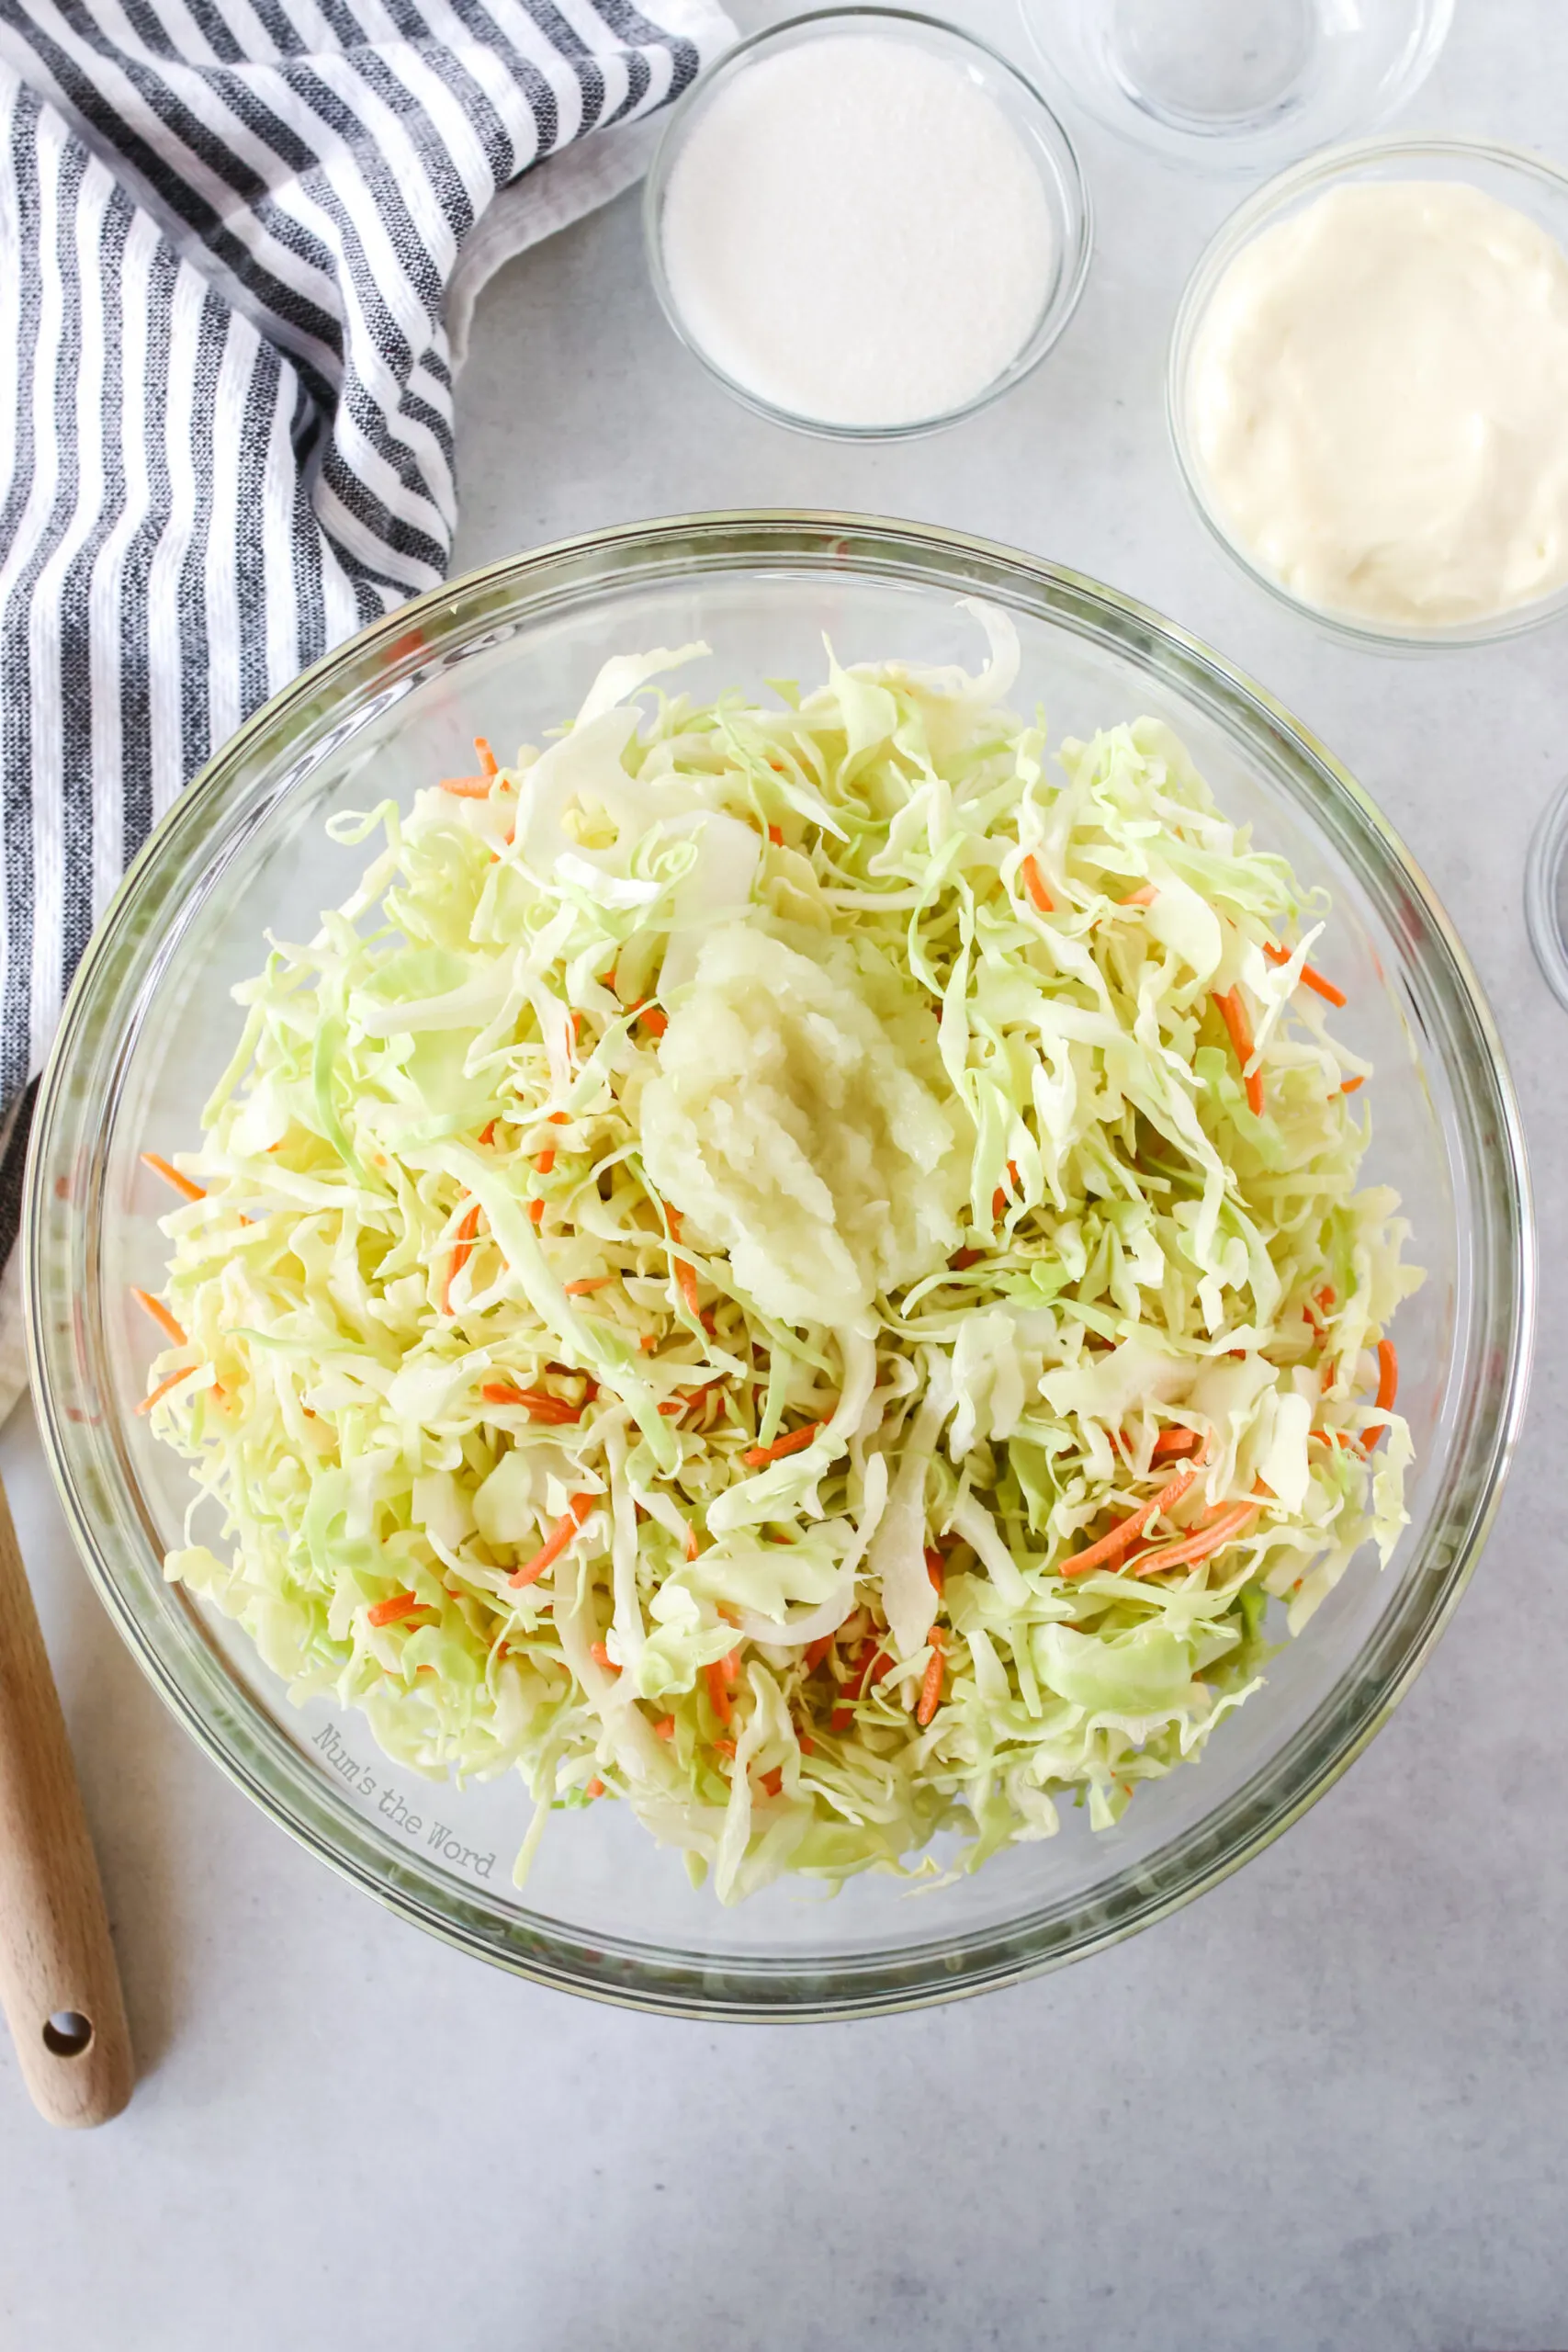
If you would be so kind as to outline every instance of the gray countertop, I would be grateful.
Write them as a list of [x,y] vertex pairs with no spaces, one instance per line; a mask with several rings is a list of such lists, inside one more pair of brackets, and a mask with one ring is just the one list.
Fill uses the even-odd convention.
[[[953,2352],[1054,2344],[1166,2352],[1535,2351],[1568,2345],[1568,2041],[1562,2026],[1568,1920],[1568,1633],[1549,1595],[1567,1565],[1559,1509],[1568,1319],[1565,1021],[1534,971],[1521,920],[1521,876],[1530,828],[1567,766],[1563,629],[1495,651],[1399,662],[1320,640],[1233,573],[1185,507],[1163,437],[1162,343],[1184,273],[1237,191],[1180,177],[1086,131],[1100,246],[1080,315],[1040,373],[997,408],[943,437],[867,451],[787,435],[731,405],[668,334],[644,276],[635,196],[510,266],[482,300],[460,401],[465,494],[459,567],[597,525],[683,509],[806,503],[933,519],[1050,554],[1167,609],[1259,676],[1343,757],[1385,807],[1446,901],[1491,993],[1526,1107],[1543,1238],[1542,1339],[1525,1440],[1486,1559],[1414,1693],[1354,1770],[1274,1849],[1182,1914],[1106,1955],[1007,1995],[876,2024],[721,2030],[629,2017],[514,1984],[399,1924],[298,1849],[200,1758],[144,1684],[75,1566],[25,1408],[0,1438],[0,1461],[36,1579],[101,1853],[144,2077],[126,2116],[97,2134],[54,2136],[34,2118],[0,2047],[0,2335],[19,2352],[345,2352],[438,2344],[445,2352],[615,2352],[651,2344],[690,2352]],[[1452,42],[1410,126],[1478,130],[1565,154],[1568,13],[1558,0],[1461,0]],[[974,19],[1017,50],[1016,25],[998,0]]]

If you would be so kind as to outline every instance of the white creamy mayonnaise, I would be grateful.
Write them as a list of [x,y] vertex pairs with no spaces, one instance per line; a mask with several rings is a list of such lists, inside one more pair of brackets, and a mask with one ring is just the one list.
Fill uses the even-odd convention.
[[1203,491],[1217,520],[1252,559],[1297,596],[1328,611],[1418,629],[1475,620],[1530,603],[1568,582],[1568,254],[1535,220],[1466,183],[1407,181],[1340,185],[1247,244],[1224,274],[1199,325],[1189,363],[1187,412]]

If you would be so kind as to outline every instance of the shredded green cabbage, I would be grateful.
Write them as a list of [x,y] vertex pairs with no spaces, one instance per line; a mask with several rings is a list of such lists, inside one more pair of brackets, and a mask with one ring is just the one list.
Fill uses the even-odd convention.
[[1006,617],[976,605],[992,650],[981,674],[859,665],[773,707],[631,696],[702,646],[609,663],[570,730],[498,772],[331,825],[337,842],[383,841],[351,900],[239,990],[245,1029],[182,1169],[206,1193],[169,1215],[168,1305],[189,1340],[156,1358],[152,1427],[186,1458],[224,1532],[171,1553],[166,1570],[240,1621],[293,1692],[361,1706],[384,1749],[422,1773],[524,1773],[539,1809],[618,1796],[728,1903],[791,1870],[832,1883],[867,1868],[933,1876],[932,1833],[965,1827],[963,1866],[1055,1830],[1064,1793],[1106,1826],[1259,1686],[1270,1596],[1297,1632],[1369,1537],[1386,1559],[1401,1526],[1409,1433],[1393,1406],[1388,1322],[1414,1284],[1392,1193],[1356,1187],[1370,1129],[1343,1089],[1370,1068],[1333,1041],[1303,967],[1328,907],[1222,816],[1178,740],[1147,718],[1058,749],[1003,708],[1019,657]]

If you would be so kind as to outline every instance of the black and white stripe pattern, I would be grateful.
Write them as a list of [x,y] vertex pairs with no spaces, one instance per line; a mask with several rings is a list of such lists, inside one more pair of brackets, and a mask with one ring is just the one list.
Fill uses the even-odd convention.
[[[649,112],[682,88],[730,35],[713,0],[659,0],[659,22],[623,0],[0,0],[0,1260],[14,1240],[27,1102],[88,931],[152,822],[245,715],[338,639],[444,575],[457,512],[446,293],[469,232],[515,177],[582,137]],[[585,175],[581,205],[603,191]]]

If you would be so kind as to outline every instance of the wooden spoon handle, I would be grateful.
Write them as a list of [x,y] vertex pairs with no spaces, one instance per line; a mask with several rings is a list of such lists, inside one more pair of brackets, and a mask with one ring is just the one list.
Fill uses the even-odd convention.
[[0,1994],[25,2081],[39,2114],[59,2126],[95,2126],[119,2113],[130,2097],[135,2070],[99,1879],[59,1702],[4,1489],[0,1486]]

